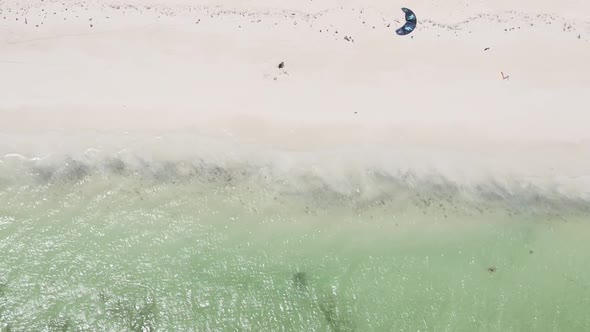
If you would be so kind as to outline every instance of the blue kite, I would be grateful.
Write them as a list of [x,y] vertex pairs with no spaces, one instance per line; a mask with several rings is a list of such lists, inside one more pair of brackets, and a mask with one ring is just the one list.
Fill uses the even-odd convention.
[[396,33],[401,36],[410,34],[416,27],[417,23],[417,19],[413,11],[407,8],[402,8],[402,10],[405,14],[405,18],[406,22],[403,26],[396,30]]

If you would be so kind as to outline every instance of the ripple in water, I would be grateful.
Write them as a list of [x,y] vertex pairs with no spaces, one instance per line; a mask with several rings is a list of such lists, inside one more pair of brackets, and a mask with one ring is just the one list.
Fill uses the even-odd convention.
[[590,305],[589,271],[583,253],[588,251],[588,205],[585,199],[527,185],[501,185],[491,182],[465,187],[440,177],[423,178],[409,173],[392,175],[370,170],[361,177],[349,179],[350,190],[311,174],[292,177],[269,168],[223,166],[196,161],[130,163],[112,158],[102,163],[86,163],[77,159],[51,165],[23,160],[3,164],[0,186],[0,328],[4,331],[250,331],[533,330],[588,330],[590,321],[584,310]]

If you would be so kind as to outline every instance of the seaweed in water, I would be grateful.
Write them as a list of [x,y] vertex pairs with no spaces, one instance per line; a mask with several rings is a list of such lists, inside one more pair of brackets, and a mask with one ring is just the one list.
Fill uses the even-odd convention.
[[[319,309],[328,324],[330,331],[337,332],[351,332],[356,331],[353,322],[349,319],[343,316],[338,307],[336,297],[334,294],[331,293],[319,301]],[[308,289],[308,275],[304,272],[296,272],[292,278],[294,287],[298,290],[302,291]]]
[[137,303],[133,305],[130,304],[126,301],[119,299],[114,303],[112,308],[109,310],[110,314],[119,320],[122,321],[129,331],[138,332],[147,332],[156,331],[157,311],[157,304],[155,298],[149,295],[148,298],[142,303]]
[[69,318],[62,315],[60,315],[57,317],[52,319],[48,322],[46,327],[48,331],[63,332],[65,332],[74,331],[75,329],[70,319]]
[[127,170],[127,167],[125,163],[121,160],[117,158],[114,158],[107,160],[105,164],[105,169],[113,174],[120,175],[125,175]]
[[334,295],[330,295],[323,298],[319,303],[319,308],[327,322],[329,326],[331,331],[338,332],[351,332],[356,331],[352,321],[346,317],[342,317],[342,314],[337,306],[336,299]]
[[55,170],[50,173],[43,175],[43,179],[50,175],[50,180],[65,183],[78,183],[82,181],[88,177],[91,173],[92,169],[87,165],[82,162],[75,160],[70,158],[63,166]]
[[293,282],[295,287],[300,290],[303,290],[307,288],[307,276],[305,272],[298,272],[293,275]]

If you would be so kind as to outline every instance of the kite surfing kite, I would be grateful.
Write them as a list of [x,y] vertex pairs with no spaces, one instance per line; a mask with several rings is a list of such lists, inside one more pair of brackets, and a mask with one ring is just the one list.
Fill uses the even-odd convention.
[[415,15],[413,11],[407,8],[402,8],[402,10],[405,14],[405,18],[406,22],[403,26],[396,30],[396,33],[401,36],[409,34],[414,30],[417,24],[417,20]]

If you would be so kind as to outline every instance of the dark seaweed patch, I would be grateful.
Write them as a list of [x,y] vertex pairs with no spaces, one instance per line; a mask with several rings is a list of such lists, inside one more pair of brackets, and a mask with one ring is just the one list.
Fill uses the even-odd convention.
[[345,317],[338,307],[337,304],[336,299],[334,295],[330,295],[323,298],[319,303],[319,308],[323,315],[326,321],[330,327],[331,331],[338,332],[351,332],[357,330],[354,326],[353,322],[349,318]]
[[124,299],[119,298],[112,304],[110,309],[108,310],[110,315],[121,322],[129,331],[138,332],[143,332],[156,331],[158,307],[155,298],[149,295],[144,301],[137,302],[133,304]]
[[307,288],[308,280],[307,281],[307,276],[305,272],[298,272],[293,275],[293,283],[296,289],[303,290]]

